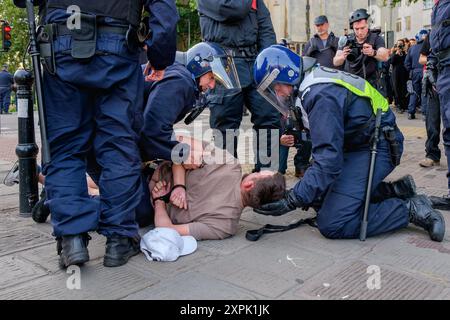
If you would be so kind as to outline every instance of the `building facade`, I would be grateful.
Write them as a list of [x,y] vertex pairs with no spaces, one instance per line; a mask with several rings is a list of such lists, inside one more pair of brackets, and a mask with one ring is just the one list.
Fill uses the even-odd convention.
[[321,15],[326,15],[330,23],[330,28],[338,37],[349,31],[348,20],[351,12],[359,8],[363,8],[367,9],[371,15],[370,22],[371,28],[380,28],[388,46],[392,46],[397,39],[407,37],[412,39],[421,28],[430,28],[431,12],[434,0],[420,0],[416,3],[410,4],[408,0],[404,0],[394,8],[383,5],[384,0],[264,0],[270,12],[278,41],[284,38],[293,44],[293,48],[300,53],[302,45],[315,33],[313,21],[316,16]]

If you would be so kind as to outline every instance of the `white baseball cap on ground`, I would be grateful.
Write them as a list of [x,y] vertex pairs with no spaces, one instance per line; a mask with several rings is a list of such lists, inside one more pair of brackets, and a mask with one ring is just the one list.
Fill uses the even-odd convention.
[[187,255],[193,253],[197,248],[197,242],[195,238],[191,236],[182,236],[175,230],[171,228],[158,227],[146,233],[141,239],[140,246],[141,250],[150,261],[173,261],[177,260],[179,256]]

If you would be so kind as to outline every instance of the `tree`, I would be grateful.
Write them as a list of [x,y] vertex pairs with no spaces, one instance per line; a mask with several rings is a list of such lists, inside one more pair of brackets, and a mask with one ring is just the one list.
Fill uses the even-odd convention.
[[[10,72],[15,70],[22,65],[22,61],[28,44],[28,27],[25,9],[18,8],[14,5],[12,0],[0,0],[0,18],[9,22],[12,29],[12,45],[9,51],[0,53],[0,65],[8,63]],[[180,16],[180,20],[177,27],[178,39],[178,50],[186,51],[189,47],[201,41],[199,21],[195,0],[177,0],[176,2]],[[29,64],[29,60],[27,60],[27,67]]]
[[176,2],[180,16],[180,20],[177,27],[178,41],[178,50],[185,51],[197,43],[201,41],[201,37],[198,13],[196,9],[196,0],[177,0]]
[[14,72],[21,64],[28,42],[28,28],[25,10],[16,7],[11,0],[0,0],[0,19],[8,21],[11,27],[12,45],[9,51],[0,53],[0,65],[7,63],[9,66],[9,71]]

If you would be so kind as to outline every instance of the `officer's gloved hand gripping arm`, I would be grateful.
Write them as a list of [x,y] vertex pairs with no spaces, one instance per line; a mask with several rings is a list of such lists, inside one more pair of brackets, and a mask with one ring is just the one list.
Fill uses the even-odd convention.
[[221,22],[234,22],[239,21],[245,18],[248,14],[252,8],[252,4],[253,0],[197,0],[198,8],[199,13],[204,15],[216,21]]
[[313,86],[302,102],[308,114],[312,144],[312,154],[314,159],[314,163],[306,172],[304,178],[300,181],[290,190],[286,194],[285,198],[273,203],[267,204],[253,211],[261,214],[270,215],[281,215],[300,207],[304,207],[310,205],[316,200],[323,196],[339,175],[342,169],[344,161],[343,158],[344,124],[343,115],[343,106],[345,102],[346,94],[346,89],[334,89],[338,86],[331,85],[325,85]]
[[172,0],[145,0],[145,9],[150,12],[149,27],[151,31],[151,35],[150,39],[146,40],[147,50],[147,57],[152,67],[156,70],[162,70],[174,63],[176,51],[176,28],[179,17],[175,2]]

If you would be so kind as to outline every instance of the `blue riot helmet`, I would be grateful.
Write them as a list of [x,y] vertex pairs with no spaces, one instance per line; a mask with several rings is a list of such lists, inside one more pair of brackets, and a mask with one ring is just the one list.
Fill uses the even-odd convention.
[[417,42],[419,42],[423,41],[428,34],[428,31],[426,29],[422,29],[416,34],[415,38]]
[[[233,57],[227,54],[218,44],[203,42],[194,46],[184,54],[177,53],[177,61],[183,60],[186,67],[191,73],[195,79],[198,86],[201,91],[196,100],[196,104],[190,114],[185,118],[184,123],[189,124],[195,120],[210,103],[210,97],[215,95],[222,96],[227,96],[239,93],[241,90],[238,74],[234,62]],[[207,77],[202,79],[202,75]],[[203,83],[207,83],[206,87]]]
[[[304,73],[313,67],[316,63],[316,59],[305,57],[301,57],[286,47],[279,45],[272,45],[261,52],[257,57],[254,66],[254,78],[257,88],[258,93],[262,95],[269,103],[285,116],[289,116],[290,108],[294,106],[294,102],[296,91],[304,77]],[[280,86],[282,84],[289,86]]]
[[233,57],[227,54],[223,48],[216,44],[205,42],[201,42],[187,51],[186,56],[186,67],[192,74],[199,85],[200,81],[200,78],[209,72],[212,72],[211,77],[214,77],[215,83],[214,89],[210,87],[211,93],[220,94],[223,96],[235,94],[241,91],[241,88],[237,71],[234,62]]

